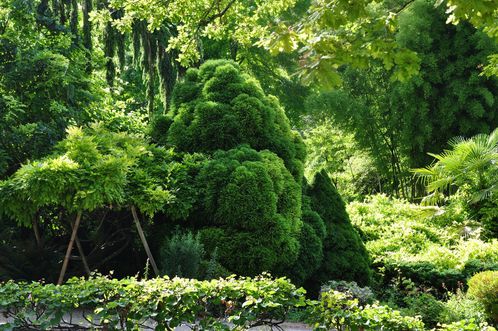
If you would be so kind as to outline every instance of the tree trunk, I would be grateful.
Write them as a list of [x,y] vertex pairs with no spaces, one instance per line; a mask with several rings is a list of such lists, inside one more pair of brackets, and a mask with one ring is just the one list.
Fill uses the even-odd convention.
[[65,274],[69,262],[69,258],[76,238],[77,232],[78,229],[80,224],[82,213],[80,210],[77,214],[74,226],[72,232],[70,240],[65,256],[62,267],[57,284],[59,285],[62,284]]
[[158,275],[159,277],[159,271],[156,264],[151,252],[148,244],[141,226],[137,213],[135,206],[132,206],[131,209],[134,221],[138,231],[141,240],[149,260],[154,271],[157,277]]
[[32,221],[32,225],[36,241],[37,247],[39,249],[43,248],[42,247],[42,242],[40,233],[39,229],[38,218],[38,213],[35,213],[35,214]]

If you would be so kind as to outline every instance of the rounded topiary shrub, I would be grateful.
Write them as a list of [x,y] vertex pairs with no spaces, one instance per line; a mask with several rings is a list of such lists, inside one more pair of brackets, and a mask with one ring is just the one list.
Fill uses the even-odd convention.
[[478,301],[482,303],[488,315],[493,321],[498,322],[498,271],[484,271],[473,276],[468,282],[468,292],[469,296],[474,298]]
[[296,261],[299,250],[299,236],[301,229],[301,189],[280,158],[270,151],[256,151],[246,146],[242,146],[228,151],[218,151],[205,163],[196,179],[199,189],[200,197],[192,223],[199,227],[202,241],[208,251],[213,251],[217,246],[219,262],[230,271],[238,274],[253,275],[266,271],[282,274]]
[[326,236],[323,242],[323,261],[320,267],[312,276],[308,283],[314,288],[330,280],[342,280],[355,281],[362,285],[368,284],[371,276],[371,271],[369,267],[369,259],[367,251],[357,232],[353,227],[346,211],[344,203],[336,189],[325,172],[321,172],[316,174],[314,179],[306,190],[306,195],[309,196],[311,203],[311,208],[318,213],[325,223],[326,232]]
[[228,150],[236,147],[241,144],[246,144],[258,151],[267,149],[273,152],[283,159],[286,166],[296,179],[300,180],[303,172],[303,161],[305,157],[305,149],[303,141],[297,133],[292,131],[283,109],[275,97],[265,95],[258,82],[253,78],[242,72],[238,64],[232,61],[222,60],[212,60],[206,62],[198,69],[189,69],[183,81],[177,84],[174,93],[170,112],[168,116],[172,118],[172,123],[167,133],[167,141],[181,151],[188,152],[213,152],[217,150]]

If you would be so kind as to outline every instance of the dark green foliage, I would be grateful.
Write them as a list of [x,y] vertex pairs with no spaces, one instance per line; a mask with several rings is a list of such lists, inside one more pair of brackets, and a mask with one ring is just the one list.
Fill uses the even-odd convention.
[[210,256],[209,260],[205,260],[201,262],[201,272],[202,278],[208,280],[213,279],[217,279],[221,277],[226,277],[230,276],[230,272],[219,263],[218,258],[218,250],[216,247]]
[[297,284],[302,284],[321,266],[323,259],[323,244],[327,234],[324,222],[320,215],[311,209],[310,204],[310,198],[303,195],[302,214],[303,227],[302,227],[299,241],[301,245],[298,258],[292,268],[290,268],[291,272],[290,274],[293,281]]
[[298,238],[301,226],[301,189],[279,158],[271,152],[267,151],[258,152],[245,146],[235,149],[216,152],[211,160],[206,161],[196,180],[201,193],[197,212],[194,216],[196,227],[208,227],[200,232],[207,251],[211,252],[218,246],[219,262],[232,272],[249,275],[257,274],[263,271],[282,272],[296,261],[299,249]]
[[153,117],[150,123],[149,130],[149,135],[154,143],[161,145],[167,145],[167,135],[165,134],[169,129],[172,123],[172,119],[166,115],[158,114]]
[[294,265],[290,270],[290,276],[294,283],[300,285],[304,283],[320,266],[323,259],[323,242],[311,225],[304,220],[299,239],[300,245],[300,249],[298,259]]
[[411,316],[420,316],[425,325],[432,328],[437,326],[441,320],[441,316],[445,308],[444,302],[439,301],[432,295],[428,293],[420,293],[412,296],[407,296],[404,300],[407,306],[406,313]]
[[318,213],[325,223],[327,235],[324,241],[323,251],[324,255],[322,266],[313,275],[311,279],[315,286],[319,285],[325,282],[333,279],[355,281],[361,284],[369,284],[371,272],[369,268],[369,259],[368,254],[358,234],[351,225],[344,203],[326,173],[322,172],[316,174],[315,178],[306,191],[306,193],[311,199],[311,207]]
[[91,120],[93,115],[90,110],[93,102],[100,100],[101,94],[97,87],[98,79],[90,76],[85,72],[87,64],[86,51],[80,48],[71,46],[73,35],[63,26],[59,26],[52,14],[48,1],[41,1],[35,11],[36,2],[28,1],[9,0],[1,3],[2,23],[0,38],[0,133],[0,176],[10,175],[23,163],[46,155],[58,140],[62,139],[68,125],[80,125]]
[[171,277],[178,276],[188,278],[199,278],[199,269],[202,258],[204,254],[204,249],[198,234],[194,236],[191,232],[183,233],[177,232],[170,238],[164,241],[160,249],[160,262],[162,273]]
[[255,150],[262,150],[267,149],[275,153],[282,159],[295,178],[301,178],[305,153],[304,145],[298,134],[292,131],[284,112],[275,98],[264,94],[258,82],[249,76],[241,72],[240,68],[235,62],[223,60],[208,61],[198,69],[190,69],[187,73],[183,82],[178,84],[174,93],[171,110],[173,122],[168,133],[168,141],[182,151],[191,152],[212,152],[219,149],[226,150],[231,149],[241,144],[247,144]]
[[447,141],[456,136],[470,136],[480,133],[488,133],[498,125],[498,78],[481,75],[482,68],[487,61],[487,56],[498,50],[497,44],[482,32],[467,23],[457,25],[447,24],[447,15],[442,8],[434,7],[434,0],[416,0],[400,18],[400,30],[397,37],[399,43],[410,48],[420,54],[421,62],[420,75],[415,77],[405,84],[393,89],[395,110],[404,118],[403,132],[401,137],[411,161],[411,166],[423,166],[429,161],[426,152],[440,153],[446,146]]
[[479,272],[486,270],[498,270],[498,263],[494,264],[484,264],[476,260],[472,260],[466,264],[462,270],[458,269],[448,269],[442,270],[430,262],[390,262],[382,264],[383,270],[383,277],[382,282],[383,286],[388,286],[393,280],[402,278],[409,279],[418,286],[424,288],[429,288],[433,289],[438,297],[442,297],[448,291],[455,291],[465,285],[468,278]]

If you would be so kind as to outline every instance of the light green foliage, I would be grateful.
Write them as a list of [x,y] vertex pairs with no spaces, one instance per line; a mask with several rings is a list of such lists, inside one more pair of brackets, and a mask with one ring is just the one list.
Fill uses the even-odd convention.
[[[307,149],[307,153],[305,169],[305,175],[307,179],[311,180],[314,174],[323,170],[327,173],[345,200],[357,199],[366,194],[372,193],[372,191],[380,191],[382,187],[379,187],[380,177],[375,166],[373,158],[367,152],[360,149],[355,142],[353,134],[347,133],[335,126],[330,121],[326,121],[315,126],[305,133],[304,139]],[[324,106],[320,104],[308,105],[310,109]],[[313,98],[311,102],[319,100]]]
[[498,79],[482,77],[477,69],[497,47],[488,37],[468,24],[450,25],[445,23],[445,14],[429,0],[416,0],[405,9],[399,19],[399,30],[396,35],[397,42],[418,52],[421,62],[419,74],[402,83],[392,82],[386,70],[379,65],[372,65],[362,71],[349,67],[342,70],[343,89],[310,97],[308,104],[310,118],[331,118],[334,125],[344,132],[353,133],[357,146],[371,154],[378,174],[381,178],[382,190],[377,191],[408,197],[421,195],[420,188],[413,182],[409,168],[423,166],[429,162],[426,152],[441,152],[449,139],[461,134],[470,135],[488,132],[498,124],[496,95],[498,91]]
[[168,132],[168,141],[182,151],[191,152],[212,152],[219,149],[226,150],[233,148],[241,144],[248,144],[252,148],[258,150],[268,149],[283,159],[287,167],[296,179],[300,180],[302,176],[305,153],[304,145],[299,135],[290,128],[289,122],[275,97],[265,95],[256,80],[241,72],[240,68],[235,62],[220,60],[206,62],[198,69],[191,69],[186,73],[185,81],[178,84],[175,90],[172,102],[171,116],[173,121]]
[[63,138],[65,130],[69,125],[80,125],[92,118],[89,109],[93,102],[99,100],[101,96],[97,87],[98,78],[93,78],[85,72],[86,59],[84,51],[79,48],[71,47],[71,34],[55,33],[44,25],[39,19],[36,12],[37,1],[6,0],[0,3],[0,153],[0,176],[4,177],[12,174],[25,162],[47,155],[56,142]]
[[465,293],[459,290],[455,293],[449,293],[449,297],[445,303],[445,308],[441,315],[441,322],[448,323],[452,323],[464,320],[470,321],[471,320],[480,323],[484,323],[487,318],[485,313],[484,308],[481,303],[474,299],[470,298],[468,294]]
[[394,199],[381,195],[371,197],[364,202],[353,202],[348,205],[348,211],[353,224],[360,229],[363,239],[370,254],[375,261],[422,262],[430,263],[435,268],[440,270],[453,269],[461,270],[472,261],[479,261],[484,264],[492,264],[498,261],[498,246],[495,241],[487,242],[471,237],[479,234],[471,232],[476,223],[459,220],[450,208],[446,211],[435,207],[426,207],[408,203],[402,200]]
[[498,129],[495,129],[490,135],[481,134],[471,138],[457,138],[450,142],[451,148],[438,155],[431,154],[437,161],[433,164],[425,168],[415,170],[416,174],[421,177],[425,184],[429,194],[424,201],[428,203],[434,203],[442,200],[447,192],[452,192],[455,187],[469,210],[473,210],[479,221],[483,222],[486,230],[491,237],[496,237],[498,233],[498,217],[496,213],[497,199],[496,201],[498,170],[496,163],[498,156]]
[[298,237],[301,229],[301,188],[285,167],[281,159],[271,152],[267,151],[258,152],[243,146],[236,149],[216,152],[211,160],[205,162],[196,180],[201,193],[199,200],[200,204],[196,207],[199,212],[193,215],[197,227],[207,227],[201,231],[201,238],[208,251],[213,251],[218,246],[219,262],[231,271],[236,273],[252,275],[268,270],[279,272],[286,270],[296,260],[299,249]]
[[0,183],[2,212],[26,225],[30,224],[33,214],[41,208],[59,206],[71,212],[80,211],[91,211],[109,205],[125,206],[133,203],[143,212],[151,216],[171,201],[173,196],[162,177],[167,175],[168,165],[164,162],[173,158],[172,153],[149,145],[141,138],[123,133],[111,133],[97,124],[87,129],[71,127],[66,138],[58,144],[57,150],[53,155],[42,160],[26,164],[9,179]]
[[358,68],[364,68],[373,62],[381,62],[387,70],[392,70],[392,80],[405,80],[417,73],[419,66],[419,60],[415,52],[399,45],[394,38],[397,26],[397,12],[404,6],[400,4],[391,8],[383,3],[372,1],[318,0],[312,2],[307,15],[303,17],[295,24],[283,22],[276,26],[275,31],[270,38],[263,39],[260,43],[268,48],[273,52],[288,52],[299,48],[303,56],[303,67],[300,73],[305,82],[316,82],[323,87],[335,87],[341,83],[341,77],[338,70],[341,65],[351,65]]
[[[232,277],[210,281],[176,278],[171,279],[167,277],[140,281],[135,278],[127,278],[120,280],[97,276],[87,280],[80,278],[72,278],[65,284],[60,286],[38,283],[17,283],[10,281],[0,285],[0,307],[7,317],[12,318],[12,322],[0,325],[0,329],[27,328],[46,330],[56,328],[64,328],[64,315],[73,315],[80,309],[89,309],[92,313],[87,317],[95,327],[117,330],[139,330],[147,322],[154,321],[156,330],[171,330],[184,323],[197,330],[246,330],[254,325],[270,325],[284,319],[290,309],[304,306],[306,302],[303,289],[298,289],[285,278],[271,278],[267,274],[253,278],[238,278]],[[71,319],[76,323],[88,323],[80,319]]]
[[396,330],[403,331],[414,330],[425,330],[423,321],[415,317],[402,316],[400,312],[392,309],[386,306],[382,306],[377,303],[370,305],[360,306],[357,299],[351,299],[348,294],[331,290],[326,292],[321,293],[321,298],[319,302],[313,306],[308,323],[314,326],[314,330],[320,330],[324,329],[329,330],[333,329],[349,331],[360,330]]
[[469,287],[468,294],[469,296],[474,298],[480,302],[484,307],[487,314],[489,318],[495,322],[498,322],[498,271],[484,271],[473,276],[468,282]]
[[347,294],[352,299],[357,299],[360,305],[364,306],[365,305],[373,302],[375,297],[374,293],[372,291],[369,287],[361,287],[354,281],[350,282],[346,281],[329,281],[321,286],[320,292],[327,292],[331,290]]
[[310,197],[311,208],[318,213],[323,220],[326,230],[326,236],[323,242],[323,250],[324,256],[322,264],[318,270],[312,275],[311,280],[315,287],[327,281],[335,279],[342,280],[356,281],[361,284],[367,284],[370,280],[369,257],[364,245],[355,229],[351,225],[346,209],[345,205],[326,173],[322,172],[316,175],[313,181],[306,190],[306,195]]
[[[169,39],[168,49],[175,51],[178,55],[176,60],[183,66],[187,66],[200,60],[199,43],[200,39],[204,37],[216,40],[230,39],[243,45],[252,45],[256,39],[270,34],[271,28],[270,24],[277,17],[295,4],[295,0],[285,0],[249,2],[228,0],[214,2],[207,0],[194,1],[184,0],[170,2],[142,0],[138,1],[124,0],[114,0],[109,2],[112,9],[124,9],[124,15],[112,23],[121,30],[131,30],[133,22],[146,21],[149,31],[154,31],[166,23],[176,26],[176,34]],[[108,15],[106,12],[101,15]]]
[[495,327],[490,326],[485,322],[483,322],[479,323],[472,319],[468,320],[463,320],[449,324],[443,324],[440,328],[440,330],[449,331],[496,331]]
[[361,234],[371,255],[374,260],[386,258],[393,254],[399,254],[399,256],[403,256],[407,254],[417,254],[423,251],[432,243],[440,243],[458,239],[458,234],[449,237],[447,232],[435,226],[430,218],[439,210],[429,207],[422,207],[382,195],[370,196],[365,202],[353,202],[348,205],[347,209],[353,224],[361,230]]
[[176,276],[188,278],[199,278],[199,269],[202,258],[204,254],[204,249],[198,234],[194,236],[191,232],[184,233],[176,232],[172,237],[165,240],[163,242],[160,249],[160,263],[162,267],[162,273],[171,277]]

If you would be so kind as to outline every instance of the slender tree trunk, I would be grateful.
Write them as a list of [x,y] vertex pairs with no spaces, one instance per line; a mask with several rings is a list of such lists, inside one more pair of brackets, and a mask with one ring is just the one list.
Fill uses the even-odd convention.
[[159,271],[156,264],[151,252],[148,244],[141,226],[135,206],[132,206],[131,209],[134,221],[141,240],[149,260],[154,271],[157,276],[159,276]]
[[37,246],[38,250],[42,248],[42,242],[39,228],[38,219],[38,213],[35,213],[35,214],[32,221],[32,225],[34,233]]
[[65,274],[69,262],[69,258],[76,238],[77,232],[78,229],[80,224],[82,213],[80,210],[77,214],[74,226],[72,232],[70,240],[64,259],[62,267],[57,284],[59,285],[62,284]]

